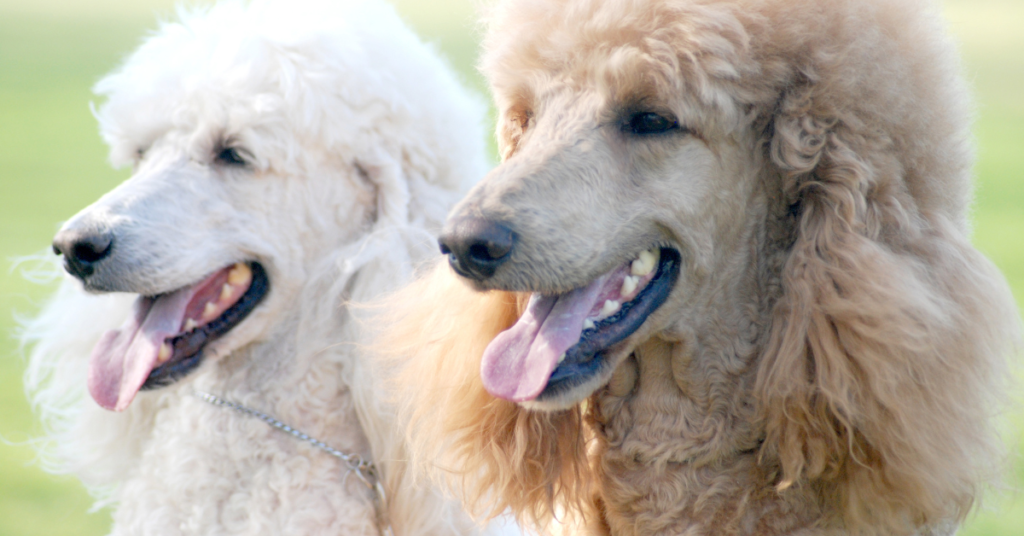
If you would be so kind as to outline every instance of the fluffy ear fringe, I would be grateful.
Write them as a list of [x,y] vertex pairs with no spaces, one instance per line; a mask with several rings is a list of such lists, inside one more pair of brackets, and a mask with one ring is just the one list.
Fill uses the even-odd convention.
[[874,153],[865,138],[852,135],[840,120],[793,119],[777,119],[771,149],[773,162],[783,171],[788,196],[799,201],[798,231],[782,273],[783,294],[774,309],[769,340],[758,371],[757,394],[767,433],[761,459],[781,466],[780,490],[804,483],[833,483],[821,489],[838,489],[844,525],[853,534],[910,534],[915,526],[933,526],[963,520],[984,483],[993,478],[1000,448],[989,418],[1000,391],[992,388],[1007,380],[1008,334],[1019,333],[1019,322],[1009,289],[999,272],[971,246],[960,230],[942,215],[915,216],[881,185],[899,183],[898,166],[871,159]]
[[407,288],[381,302],[378,316],[387,331],[378,335],[375,349],[399,399],[402,421],[408,423],[410,450],[417,455],[409,465],[416,473],[438,479],[451,486],[474,516],[492,518],[510,509],[521,523],[544,527],[564,511],[580,511],[589,492],[585,429],[580,408],[554,413],[530,411],[486,393],[479,376],[480,360],[488,342],[515,322],[526,302],[520,296],[505,292],[476,293],[459,280],[446,264],[441,262]]

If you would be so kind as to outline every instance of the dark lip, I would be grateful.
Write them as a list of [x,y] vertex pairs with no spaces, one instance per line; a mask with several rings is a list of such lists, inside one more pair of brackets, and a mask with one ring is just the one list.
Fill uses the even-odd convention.
[[539,401],[556,397],[600,373],[606,365],[605,350],[629,337],[666,301],[678,278],[681,265],[681,255],[676,249],[661,248],[658,270],[655,276],[634,299],[623,304],[617,313],[596,323],[594,327],[584,330],[579,341],[567,351],[565,360],[554,369],[545,388],[535,400]]
[[202,363],[204,347],[225,334],[242,322],[263,299],[269,291],[269,279],[264,268],[257,262],[247,263],[252,271],[252,280],[248,289],[239,300],[216,319],[187,333],[176,336],[170,342],[174,351],[168,362],[153,369],[140,389],[152,390],[173,384],[197,368]]

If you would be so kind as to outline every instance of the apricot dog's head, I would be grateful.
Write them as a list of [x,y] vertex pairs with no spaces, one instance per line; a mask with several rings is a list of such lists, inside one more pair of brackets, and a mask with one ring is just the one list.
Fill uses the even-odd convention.
[[627,400],[633,383],[620,393],[613,380],[633,354],[644,369],[641,346],[652,341],[685,346],[692,364],[674,371],[679,426],[714,421],[701,446],[709,460],[759,448],[765,464],[779,464],[779,485],[842,474],[850,522],[873,511],[881,522],[958,516],[973,497],[977,466],[966,461],[989,445],[983,411],[1005,343],[1016,330],[1016,315],[1002,279],[966,239],[971,166],[966,93],[935,17],[923,2],[642,0],[617,2],[513,0],[499,3],[490,16],[483,66],[496,96],[501,164],[452,211],[440,242],[452,269],[493,304],[514,310],[517,300],[495,298],[501,290],[529,297],[518,320],[498,335],[500,318],[465,305],[458,319],[416,325],[435,341],[483,339],[486,347],[446,342],[432,400],[444,405],[426,435],[461,434],[453,453],[468,475],[479,475],[512,508],[526,512],[558,496],[571,499],[591,470],[579,442],[578,402],[609,389]]

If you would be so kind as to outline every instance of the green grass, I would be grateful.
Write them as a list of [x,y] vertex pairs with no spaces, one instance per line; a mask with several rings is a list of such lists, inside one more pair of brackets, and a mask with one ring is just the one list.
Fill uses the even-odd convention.
[[[28,284],[8,270],[11,258],[45,250],[58,223],[127,177],[127,172],[110,170],[89,107],[91,85],[136,46],[145,31],[155,27],[155,14],[169,14],[172,0],[0,0],[0,439],[0,536],[102,535],[109,526],[109,512],[86,513],[92,503],[76,480],[49,476],[33,464],[33,451],[25,442],[39,432],[21,390],[22,363],[10,334],[15,328],[10,311],[30,312],[36,309],[48,290]],[[1005,272],[1020,304],[1024,305],[1024,93],[1024,3],[1020,0],[946,0],[946,13],[962,46],[968,77],[975,86],[978,104],[977,138],[979,150],[977,202],[975,209],[975,243]],[[470,0],[396,0],[400,10],[427,40],[435,43],[472,86],[484,91],[483,82],[473,69],[477,38]],[[989,497],[984,508],[973,516],[960,534],[967,536],[1019,536],[1024,533],[1024,496],[1010,492]],[[1008,436],[1018,453],[1024,453],[1024,414],[1019,409],[1011,414]],[[1011,487],[1024,486],[1024,463],[1019,455],[1007,480]]]

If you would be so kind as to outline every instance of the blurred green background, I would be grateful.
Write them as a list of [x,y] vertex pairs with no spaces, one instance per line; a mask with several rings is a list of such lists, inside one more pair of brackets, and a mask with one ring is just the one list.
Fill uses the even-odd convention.
[[[34,452],[26,443],[38,430],[24,398],[21,382],[23,362],[12,336],[15,326],[12,313],[28,314],[36,310],[49,289],[27,283],[11,269],[13,258],[45,250],[60,221],[68,217],[129,176],[126,170],[111,171],[89,107],[92,83],[115,66],[161,18],[170,18],[174,0],[0,0],[0,343],[0,535],[104,535],[109,527],[109,511],[89,512],[91,500],[74,478],[49,476],[34,465]],[[967,75],[976,91],[978,117],[975,129],[979,150],[977,199],[974,215],[976,245],[999,265],[1010,281],[1020,305],[1024,296],[1024,0],[946,0],[943,4],[951,28],[961,43]],[[473,0],[394,0],[401,13],[421,35],[438,46],[471,85],[484,93],[484,84],[473,68],[479,35],[474,23]],[[1015,490],[1024,486],[1024,413],[1018,408],[1009,415],[1007,437],[1017,455],[1004,492],[990,494],[960,534],[968,536],[1024,536],[1024,496]]]

